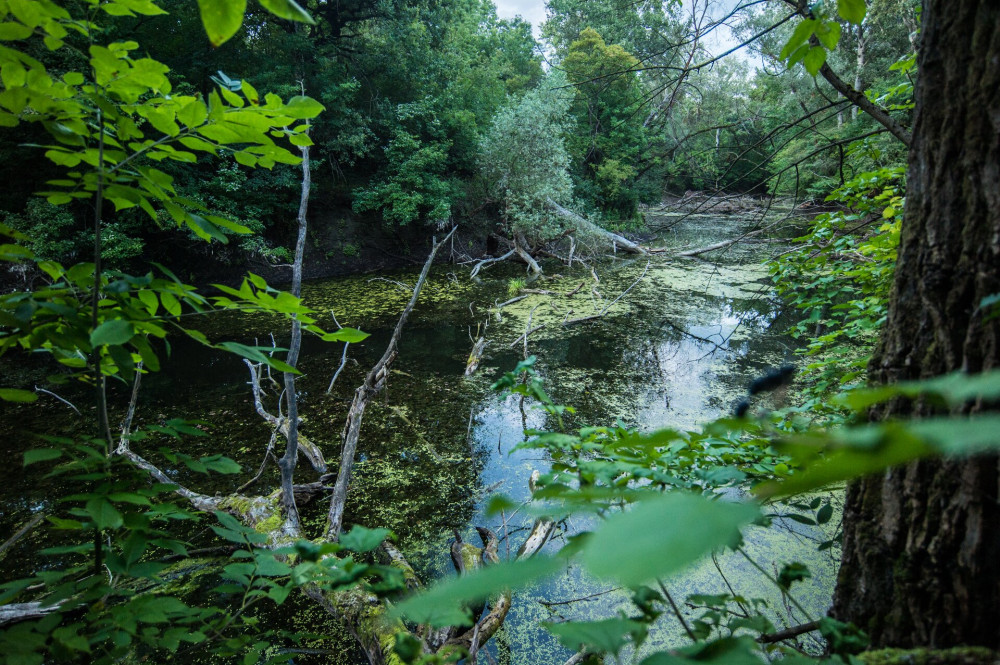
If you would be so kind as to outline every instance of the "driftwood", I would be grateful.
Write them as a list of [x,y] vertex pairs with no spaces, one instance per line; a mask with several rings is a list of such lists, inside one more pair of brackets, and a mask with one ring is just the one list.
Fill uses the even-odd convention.
[[342,437],[343,443],[339,470],[328,513],[325,537],[334,542],[338,539],[342,525],[348,487],[350,480],[364,411],[372,398],[382,389],[388,376],[389,368],[397,354],[399,340],[406,322],[416,303],[438,250],[446,243],[457,230],[456,225],[443,240],[434,244],[415,286],[410,300],[402,312],[392,336],[382,357],[370,370],[361,386],[357,388],[345,424]]
[[622,236],[603,229],[575,213],[561,206],[552,199],[548,199],[547,204],[555,213],[570,221],[586,232],[603,238],[610,243],[612,247],[619,248],[627,252],[644,255],[648,253],[646,249]]
[[[487,342],[485,335],[489,325],[489,317],[484,324],[477,324],[476,338],[473,338],[470,331],[470,338],[473,342],[473,346],[468,358],[464,375],[469,376],[475,373],[481,363]],[[469,305],[470,313],[472,310],[472,302]]]
[[487,343],[485,336],[479,336],[474,342],[473,347],[468,358],[464,376],[471,376],[478,368],[482,360],[484,351]]

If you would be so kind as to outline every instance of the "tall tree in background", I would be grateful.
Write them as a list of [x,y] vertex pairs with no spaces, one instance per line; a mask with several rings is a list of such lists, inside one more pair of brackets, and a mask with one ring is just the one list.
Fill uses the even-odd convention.
[[[975,373],[1000,366],[1000,318],[991,317],[981,301],[1000,291],[1000,71],[1000,5],[994,0],[925,0],[913,138],[909,158],[908,195],[897,271],[887,325],[870,369],[875,382],[885,383],[930,377],[957,370]],[[833,614],[853,621],[869,633],[875,645],[942,647],[967,644],[1000,648],[1000,464],[995,456],[967,460],[920,462],[854,483],[849,489],[845,514],[843,559]],[[877,416],[923,414],[931,408],[924,404],[896,403]],[[967,406],[968,410],[984,409],[980,403]]]
[[635,214],[637,199],[633,186],[638,173],[637,164],[646,143],[641,112],[644,96],[636,70],[639,61],[621,46],[607,43],[598,32],[587,27],[572,44],[563,63],[569,79],[576,89],[576,98],[571,108],[579,126],[567,142],[578,169],[575,187],[583,197],[612,217],[629,218]]

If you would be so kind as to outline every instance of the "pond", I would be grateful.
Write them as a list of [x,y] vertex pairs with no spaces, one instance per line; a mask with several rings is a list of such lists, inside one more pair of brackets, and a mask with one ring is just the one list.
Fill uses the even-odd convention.
[[[508,537],[500,546],[501,557],[517,550],[529,521],[523,514],[504,521],[483,514],[488,498],[497,491],[519,502],[528,497],[528,477],[549,464],[537,451],[512,451],[524,438],[523,429],[553,427],[540,412],[490,390],[490,384],[524,357],[523,331],[545,324],[527,338],[527,349],[555,402],[575,407],[569,426],[624,424],[646,432],[665,427],[691,428],[731,411],[751,380],[771,367],[794,361],[792,340],[781,333],[790,322],[773,295],[764,261],[784,247],[780,242],[742,243],[709,255],[712,260],[622,255],[569,267],[554,260],[544,264],[546,276],[525,286],[537,292],[496,312],[495,304],[511,299],[510,280],[524,277],[523,265],[495,264],[470,281],[468,266],[436,265],[404,333],[386,389],[370,406],[365,417],[347,511],[348,521],[393,529],[404,552],[425,580],[452,573],[448,547],[455,531],[477,543],[473,526],[487,526]],[[178,481],[205,492],[229,492],[248,480],[260,465],[271,431],[254,411],[246,368],[240,359],[177,340],[163,372],[145,379],[136,418],[137,427],[179,417],[201,420],[208,435],[179,444],[189,454],[223,453],[239,461],[245,471],[237,477],[207,477],[171,469]],[[304,286],[306,304],[372,336],[347,348],[348,360],[331,391],[326,390],[342,358],[343,346],[306,337],[300,362],[302,431],[336,464],[344,418],[355,388],[383,351],[416,278],[415,272],[315,281]],[[504,628],[488,649],[498,662],[513,664],[561,663],[571,656],[538,624],[563,618],[604,618],[627,606],[628,595],[571,567],[555,578],[518,592]],[[811,615],[822,616],[828,606],[837,564],[834,552],[817,552],[816,528],[777,519],[772,528],[747,531],[747,551],[769,571],[793,560],[808,564],[813,577],[797,586],[797,596]],[[766,601],[778,625],[804,622],[741,556],[726,552],[668,582],[673,598],[728,592]],[[8,460],[32,444],[26,433],[70,434],[79,429],[80,417],[53,399],[44,409],[2,407]],[[663,223],[651,245],[694,248],[741,234],[754,219],[692,215],[681,219],[649,217],[653,228]],[[8,532],[50,503],[55,488],[10,464],[3,471],[0,532]],[[205,323],[204,329],[212,338],[280,345],[288,339],[284,322],[268,316],[226,316]],[[302,603],[292,626],[337,635],[306,644],[321,656],[300,655],[295,662],[349,662],[361,658],[345,635]],[[651,636],[650,646],[680,645],[686,638],[675,617],[664,615]],[[484,361],[473,377],[464,377],[465,363],[478,333],[488,340]],[[597,320],[564,327],[563,321],[600,312],[632,284],[633,288]],[[321,498],[302,510],[317,529],[327,508]],[[5,562],[5,578],[30,562],[28,544],[17,554],[18,566]],[[276,486],[277,471],[271,463],[253,492]],[[548,547],[555,548],[583,524],[568,522]],[[166,466],[154,443],[143,442],[139,452]],[[316,476],[301,458],[296,480],[310,483]],[[125,399],[125,387],[114,387],[119,406]],[[276,410],[276,393],[269,393],[265,406]],[[689,618],[701,612],[684,605]],[[417,260],[427,250],[413,248]]]

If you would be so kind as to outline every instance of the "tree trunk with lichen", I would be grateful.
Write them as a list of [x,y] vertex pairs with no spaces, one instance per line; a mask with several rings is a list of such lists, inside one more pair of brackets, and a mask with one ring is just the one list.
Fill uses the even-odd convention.
[[[901,245],[887,324],[869,370],[876,384],[926,378],[957,370],[975,373],[1000,367],[1000,318],[991,319],[979,304],[986,297],[1000,292],[1000,4],[993,0],[925,0],[914,131],[909,160],[908,191]],[[848,490],[845,512],[843,560],[832,613],[868,631],[874,646],[935,647],[974,645],[1000,649],[1000,464],[995,456],[964,460],[922,461],[853,483]],[[930,410],[926,405],[895,402],[873,416],[920,415]],[[983,404],[970,404],[964,411],[985,409]]]

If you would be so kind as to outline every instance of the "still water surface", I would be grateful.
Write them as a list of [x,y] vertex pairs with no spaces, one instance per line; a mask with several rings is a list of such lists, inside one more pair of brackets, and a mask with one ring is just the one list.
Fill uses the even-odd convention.
[[[478,284],[468,280],[468,267],[436,266],[407,326],[388,386],[366,413],[347,517],[361,524],[393,528],[405,553],[426,579],[451,573],[448,546],[455,530],[477,543],[473,525],[486,525],[503,534],[501,519],[483,514],[489,495],[498,491],[518,501],[527,498],[530,473],[549,467],[538,451],[512,451],[524,438],[523,429],[553,427],[538,410],[521,410],[518,400],[493,393],[488,386],[523,357],[524,344],[515,342],[529,323],[547,325],[529,336],[528,348],[553,400],[576,408],[571,425],[624,423],[646,432],[665,427],[690,429],[730,411],[750,380],[770,367],[794,360],[790,339],[781,334],[788,322],[773,295],[764,262],[781,244],[736,245],[705,260],[623,256],[593,263],[599,282],[585,265],[545,264],[547,277],[527,286],[565,294],[584,284],[572,298],[537,294],[503,309],[500,317],[489,308],[508,299],[507,281],[524,273],[517,265],[496,265],[482,272]],[[225,453],[242,464],[246,472],[237,478],[211,479],[177,470],[176,479],[201,491],[226,493],[246,481],[259,466],[270,432],[254,411],[244,365],[236,358],[178,341],[164,371],[145,380],[136,425],[177,417],[203,419],[208,436],[181,444],[189,454]],[[365,342],[348,347],[348,361],[331,393],[325,391],[342,358],[343,346],[306,338],[300,362],[302,430],[336,461],[343,419],[355,387],[382,352],[417,275],[413,271],[377,277],[361,276],[308,283],[303,292],[308,305],[372,334]],[[570,654],[537,624],[564,618],[604,618],[628,607],[626,595],[572,567],[556,578],[517,593],[504,630],[489,648],[499,661],[514,664],[562,663]],[[810,528],[778,520],[773,528],[748,531],[747,550],[769,571],[795,559],[809,565],[814,576],[799,586],[797,595],[812,615],[821,616],[827,607],[836,564],[830,553],[818,553]],[[767,600],[778,624],[802,622],[745,561],[730,552],[668,581],[673,597],[726,592]],[[9,467],[2,474],[0,527],[6,531],[49,503],[54,489]],[[661,231],[653,244],[688,247],[708,244],[740,232],[750,221],[695,215]],[[54,402],[47,413],[20,408],[14,425],[5,413],[4,426],[14,453],[30,445],[25,432],[74,433],[81,420]],[[212,338],[284,343],[284,323],[266,316],[229,316],[205,325]],[[650,639],[651,646],[682,644],[683,634],[674,617],[664,616]],[[463,375],[473,336],[484,330],[488,343],[484,363],[472,378]],[[641,275],[649,260],[648,274],[599,321],[564,327],[562,321],[600,311]],[[505,527],[511,541],[500,544],[501,556],[517,550],[530,522],[517,514]],[[309,646],[341,652],[339,663],[355,657],[349,641],[318,640]],[[319,525],[326,507],[312,504],[303,509]],[[257,489],[277,486],[273,464]],[[297,479],[314,479],[302,459]],[[142,452],[166,466],[150,443]],[[589,601],[551,605],[595,594]],[[568,522],[563,536],[583,526]],[[701,610],[684,608],[690,618]]]

